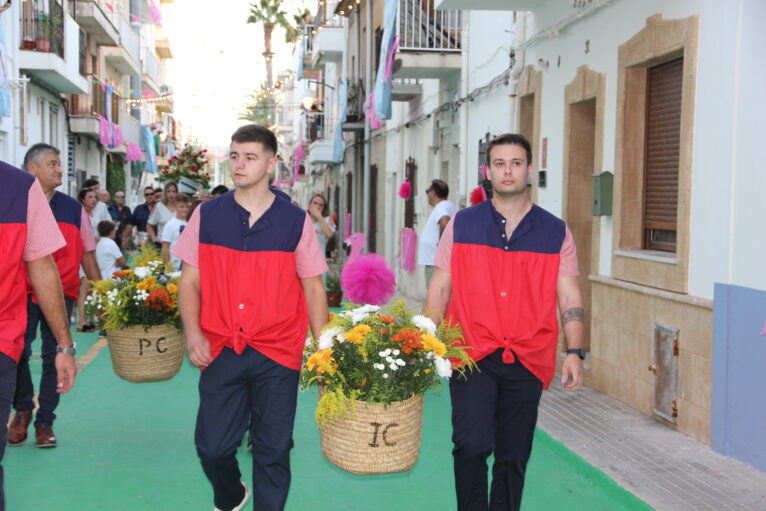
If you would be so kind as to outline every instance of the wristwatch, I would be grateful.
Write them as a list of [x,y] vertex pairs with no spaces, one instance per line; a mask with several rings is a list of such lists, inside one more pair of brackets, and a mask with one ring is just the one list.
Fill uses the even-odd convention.
[[72,354],[76,354],[76,342],[73,342],[73,343],[71,347],[63,348],[61,346],[57,345],[56,349],[56,353]]
[[586,357],[586,352],[584,349],[580,348],[575,348],[577,349],[569,349],[566,351],[567,355],[570,354],[574,354],[578,355],[581,360],[584,360]]

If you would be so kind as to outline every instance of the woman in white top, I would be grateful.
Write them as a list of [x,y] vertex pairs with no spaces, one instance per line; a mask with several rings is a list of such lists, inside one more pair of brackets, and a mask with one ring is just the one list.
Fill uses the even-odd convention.
[[176,217],[176,198],[178,194],[178,188],[176,182],[168,181],[165,185],[161,201],[157,203],[148,220],[147,225],[147,233],[152,241],[159,243],[162,232],[166,223]]
[[[87,319],[85,313],[85,299],[91,287],[81,266],[80,268],[80,286],[77,305],[78,315],[78,324],[77,331],[86,332],[94,331],[95,327]],[[98,202],[97,194],[95,190],[86,188],[79,191],[78,198],[90,220],[94,235],[98,242],[98,231],[97,227],[99,219],[95,214],[95,209]]]
[[309,203],[308,212],[314,223],[314,228],[321,248],[321,252],[324,257],[328,240],[333,237],[336,229],[335,225],[332,219],[328,214],[327,202],[322,194],[315,194],[311,199]]

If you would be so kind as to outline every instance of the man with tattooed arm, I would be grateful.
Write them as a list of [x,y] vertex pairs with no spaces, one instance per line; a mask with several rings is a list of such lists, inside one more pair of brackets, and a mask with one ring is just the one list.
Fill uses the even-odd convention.
[[[529,201],[526,191],[532,168],[532,156],[529,142],[522,135],[506,134],[493,139],[487,147],[487,163],[493,192],[491,200],[460,211],[450,220],[441,238],[434,261],[435,268],[424,308],[436,323],[442,320],[460,323],[470,354],[480,370],[467,373],[467,378],[451,378],[450,385],[452,408],[454,477],[459,511],[514,511],[520,508],[526,466],[530,455],[542,389],[548,388],[554,376],[559,328],[556,313],[558,306],[567,346],[567,354],[562,366],[561,380],[566,390],[574,390],[582,384],[583,368],[584,318],[581,295],[577,281],[578,267],[572,234],[563,221]],[[488,496],[487,458],[494,453],[492,481]]]

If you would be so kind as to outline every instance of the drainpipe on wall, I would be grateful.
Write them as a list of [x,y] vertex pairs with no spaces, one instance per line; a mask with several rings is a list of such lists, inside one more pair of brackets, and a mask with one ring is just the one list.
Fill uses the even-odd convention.
[[[365,120],[364,143],[364,165],[362,223],[362,231],[369,240],[370,195],[370,176],[371,172],[370,168],[371,144],[370,138],[371,132],[370,123]],[[372,25],[372,18],[373,0],[368,0],[365,14],[366,18],[365,71],[365,91],[368,95],[372,90]]]
[[[459,139],[461,145],[457,195],[458,201],[457,207],[461,207],[467,205],[468,201],[468,190],[469,166],[468,149],[471,147],[469,137],[469,109],[468,102],[463,102],[460,106],[460,116],[459,125],[460,135]],[[469,37],[470,11],[463,11],[463,24],[461,38],[462,43],[461,54],[461,84],[459,93],[460,97],[466,97],[470,89],[469,78],[470,74],[469,63]]]

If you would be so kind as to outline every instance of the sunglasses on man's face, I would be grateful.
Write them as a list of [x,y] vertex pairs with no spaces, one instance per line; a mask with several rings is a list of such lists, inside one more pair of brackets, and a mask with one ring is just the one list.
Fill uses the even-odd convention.
[[144,196],[152,196],[155,194],[152,192],[148,193],[144,193]]
[[431,188],[427,188],[425,191],[426,195],[427,194],[433,191]]

